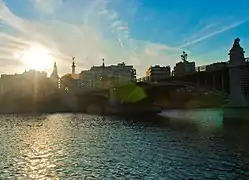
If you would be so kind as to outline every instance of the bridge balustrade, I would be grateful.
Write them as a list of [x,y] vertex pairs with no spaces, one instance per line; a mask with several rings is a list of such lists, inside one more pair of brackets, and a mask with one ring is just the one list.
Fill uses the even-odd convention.
[[176,81],[170,81],[166,82],[147,82],[152,85],[163,86],[167,86],[174,85],[186,87],[195,88],[202,90],[211,92],[215,94],[221,95],[222,96],[226,96],[224,97],[228,96],[228,93],[218,90],[214,89],[211,87],[203,85],[199,85],[195,83],[188,82]]
[[207,65],[202,66],[196,67],[196,72],[199,72],[206,71],[207,67]]

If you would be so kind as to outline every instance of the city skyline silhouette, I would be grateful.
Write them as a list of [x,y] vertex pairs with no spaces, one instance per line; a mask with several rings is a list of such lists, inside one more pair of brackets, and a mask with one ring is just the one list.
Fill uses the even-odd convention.
[[[40,52],[44,50],[48,51],[48,55],[43,60],[52,58],[60,66],[59,73],[64,74],[71,70],[69,66],[72,56],[77,57],[77,69],[88,70],[91,66],[101,64],[100,60],[105,56],[106,64],[116,64],[123,61],[127,64],[133,64],[137,70],[138,74],[143,75],[146,68],[153,64],[166,65],[173,66],[176,62],[180,60],[179,56],[184,50],[188,54],[190,61],[195,61],[197,66],[201,65],[210,64],[214,62],[227,60],[227,51],[230,47],[231,38],[241,37],[244,48],[248,49],[248,27],[248,20],[243,10],[247,5],[248,1],[241,1],[239,6],[233,6],[233,1],[221,1],[217,4],[207,1],[195,5],[185,2],[163,2],[155,4],[151,1],[129,2],[122,0],[116,3],[103,0],[93,1],[88,0],[80,2],[76,5],[74,2],[58,0],[54,1],[32,1],[25,0],[21,3],[13,0],[4,0],[0,2],[1,36],[0,35],[1,44],[1,52],[0,61],[2,65],[0,69],[0,73],[7,73],[12,68],[10,73],[21,72],[25,69],[30,62],[23,62],[15,56],[35,47],[41,47]],[[49,59],[44,68],[49,74],[52,70],[51,63]],[[35,61],[31,67],[42,68]],[[234,14],[232,18],[228,10],[233,10]],[[184,13],[184,18],[180,17],[178,11]],[[208,12],[210,5],[215,13]],[[132,8],[135,14],[129,14]],[[82,10],[77,8],[82,6]]]

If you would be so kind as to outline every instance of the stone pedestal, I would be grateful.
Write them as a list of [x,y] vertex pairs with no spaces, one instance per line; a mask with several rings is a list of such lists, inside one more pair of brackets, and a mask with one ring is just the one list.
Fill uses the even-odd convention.
[[223,119],[225,120],[229,119],[230,120],[236,120],[240,119],[247,120],[249,116],[249,106],[247,101],[242,92],[242,84],[241,84],[243,77],[247,76],[247,73],[245,73],[245,69],[241,67],[245,66],[245,60],[243,48],[239,45],[239,41],[238,37],[235,41],[233,46],[229,53],[230,57],[229,66],[228,64],[229,70],[230,91],[228,102],[227,104],[223,106]]
[[248,106],[248,105],[247,101],[242,93],[242,89],[241,80],[243,76],[243,69],[242,69],[238,66],[236,67],[230,67],[229,71],[230,87],[230,91],[227,107],[244,107]]

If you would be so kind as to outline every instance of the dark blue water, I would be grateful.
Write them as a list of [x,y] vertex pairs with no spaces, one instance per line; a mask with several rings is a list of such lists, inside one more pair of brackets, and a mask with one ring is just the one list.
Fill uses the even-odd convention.
[[174,111],[164,112],[164,115],[175,119],[171,120],[158,118],[150,119],[153,123],[148,121],[126,120],[119,118],[105,118],[96,116],[67,114],[62,114],[35,116],[20,116],[12,115],[0,116],[0,179],[98,179],[102,180],[107,179],[186,179],[245,179],[249,177],[249,134],[246,127],[235,128],[222,126],[221,121],[220,112],[208,110],[206,111],[200,111],[184,112]]

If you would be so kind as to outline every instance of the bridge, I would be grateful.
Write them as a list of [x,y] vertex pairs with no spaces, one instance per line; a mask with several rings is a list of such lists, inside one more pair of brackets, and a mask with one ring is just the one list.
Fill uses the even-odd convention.
[[[162,92],[176,91],[183,88],[188,89],[188,88],[198,90],[205,92],[210,92],[219,96],[229,99],[229,105],[237,107],[246,106],[247,103],[242,104],[239,102],[247,102],[249,92],[249,59],[244,57],[244,53],[243,49],[235,39],[233,46],[230,51],[230,59],[225,67],[209,71],[207,70],[207,66],[201,67],[197,67],[197,72],[193,74],[179,77],[173,76],[165,79],[161,79],[153,82],[145,78],[138,79],[134,82],[130,82],[126,84],[123,84],[102,89],[98,89],[80,90],[78,93],[79,97],[79,105],[83,111],[87,111],[88,108],[92,106],[99,106],[102,111],[104,107],[119,102],[123,103],[127,102],[134,103],[153,103],[153,93],[159,96],[158,89],[162,90]],[[129,98],[133,96],[142,96],[139,98]],[[120,98],[121,94],[123,97]]]
[[[202,66],[202,71],[197,71],[193,74],[191,74],[183,76],[171,76],[167,78],[159,79],[155,81],[151,81],[147,78],[146,77],[137,79],[137,82],[142,82],[157,83],[161,84],[168,83],[173,83],[185,86],[188,86],[205,89],[211,91],[218,92],[221,94],[229,94],[230,89],[229,84],[229,67],[227,66],[220,68],[215,69],[211,71],[207,71],[203,69],[207,67],[206,66]],[[201,69],[198,66],[197,69]],[[244,65],[247,66],[249,65]]]
[[105,107],[111,104],[116,103],[139,104],[137,105],[145,104],[149,105],[154,104],[156,100],[162,98],[160,97],[166,96],[170,94],[170,92],[174,92],[180,89],[190,89],[197,90],[209,93],[215,94],[224,98],[227,98],[229,94],[225,91],[223,91],[218,88],[215,89],[214,86],[210,86],[209,84],[202,83],[198,83],[176,80],[173,76],[172,78],[159,81],[158,82],[144,81],[131,82],[129,83],[111,87],[104,89],[87,89],[78,91],[78,107],[80,107],[80,111],[85,112],[91,112],[91,109],[99,109],[101,115],[102,111],[103,113]]

